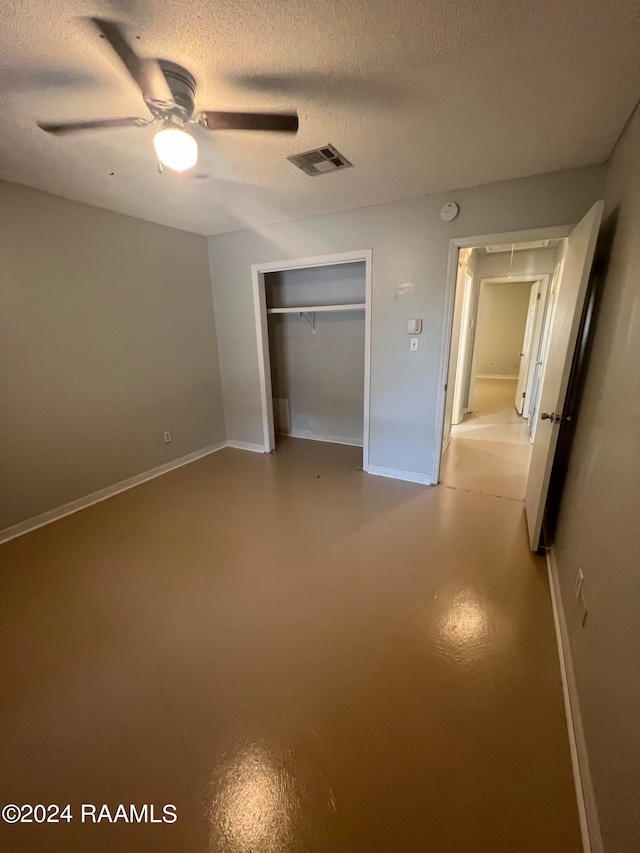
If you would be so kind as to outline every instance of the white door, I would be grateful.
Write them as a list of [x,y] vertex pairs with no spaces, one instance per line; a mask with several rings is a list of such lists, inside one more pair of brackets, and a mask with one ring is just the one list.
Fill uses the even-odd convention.
[[473,278],[466,273],[465,278],[458,359],[456,369],[452,415],[452,424],[456,425],[461,423],[463,418],[466,393],[465,378],[468,372],[469,351],[472,325],[473,320],[471,316],[472,294]]
[[522,416],[529,420],[529,431],[531,436],[531,419],[535,406],[535,379],[540,359],[541,347],[541,342],[543,335],[544,322],[549,294],[549,276],[545,276],[540,282],[539,293],[536,310],[535,321],[530,347],[528,376],[526,382],[524,404]]
[[551,471],[574,352],[603,209],[603,201],[598,201],[575,227],[568,238],[564,266],[555,297],[549,335],[548,348],[541,385],[540,401],[536,416],[539,421],[533,450],[525,497],[525,508],[531,549],[535,551],[538,547]]
[[523,340],[520,353],[520,361],[515,400],[515,408],[519,414],[523,416],[525,405],[526,391],[528,380],[534,329],[536,325],[537,310],[539,305],[541,283],[537,281],[531,286],[528,310]]
[[555,301],[555,296],[562,273],[564,263],[565,245],[562,258],[555,267],[548,294],[543,296],[544,310],[540,311],[541,328],[539,336],[536,359],[532,373],[531,391],[527,394],[529,427],[530,439],[533,444],[535,440],[535,435],[538,423],[537,414],[539,406],[540,389],[544,365],[548,351],[549,334]]

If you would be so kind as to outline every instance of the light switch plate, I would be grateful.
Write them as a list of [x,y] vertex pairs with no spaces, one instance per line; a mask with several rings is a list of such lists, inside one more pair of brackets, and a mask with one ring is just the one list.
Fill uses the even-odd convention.
[[410,351],[413,352],[417,352],[419,348],[419,339],[416,337],[412,337],[410,340]]

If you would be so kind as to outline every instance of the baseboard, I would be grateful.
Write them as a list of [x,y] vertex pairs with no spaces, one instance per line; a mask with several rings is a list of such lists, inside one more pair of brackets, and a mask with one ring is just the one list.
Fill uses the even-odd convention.
[[450,433],[443,439],[441,451],[441,456],[444,455],[450,444],[451,439],[451,435]]
[[266,453],[270,452],[263,445],[233,440],[228,440],[225,445],[231,448],[260,453]]
[[80,498],[0,531],[0,544],[6,542],[79,511],[87,507],[107,499],[121,492],[125,491],[217,451],[227,446],[227,442],[223,441],[186,455]]
[[511,380],[518,379],[518,375],[488,374],[476,374],[475,379],[494,379]]
[[552,547],[546,553],[547,565],[563,690],[566,717],[581,833],[584,853],[604,853],[603,845],[593,785],[590,770],[585,736],[582,721],[568,633],[559,582],[559,577]]
[[430,475],[398,469],[387,468],[373,465],[369,465],[367,471],[369,474],[427,485],[432,485],[431,475]]
[[313,434],[301,431],[281,431],[278,434],[294,438],[331,443],[346,445],[350,446],[363,447],[363,441],[361,440],[350,439],[331,435],[323,435]]

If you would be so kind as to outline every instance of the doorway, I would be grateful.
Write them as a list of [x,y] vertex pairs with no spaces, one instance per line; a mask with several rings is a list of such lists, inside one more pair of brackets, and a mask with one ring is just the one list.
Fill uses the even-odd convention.
[[565,247],[565,239],[560,238],[509,243],[492,243],[470,247],[459,252],[450,362],[450,383],[447,396],[452,402],[445,406],[444,451],[441,479],[446,485],[520,500],[524,498],[532,447],[530,412],[535,410],[534,389],[535,365],[540,362],[543,331],[551,276]]
[[[587,290],[604,204],[598,200],[576,226],[451,240],[447,291],[449,326],[441,364],[442,388],[441,396],[442,434],[434,464],[439,483],[524,501],[530,547],[535,551],[540,546],[549,480],[564,409],[571,367],[584,309]],[[507,381],[504,374],[481,374],[495,358],[495,346],[508,328],[515,328],[517,324],[505,316],[487,339],[491,360],[479,348],[483,315],[479,312],[481,287],[495,276],[509,286],[527,275],[533,279],[527,303],[516,373],[509,376],[514,386],[508,392],[498,393],[495,386],[476,386],[479,380]],[[526,421],[528,449],[522,441]],[[462,376],[463,386],[455,388]]]
[[[469,384],[466,394],[469,412],[482,409],[479,398],[486,387],[496,387],[494,383],[500,380],[502,390],[506,396],[510,395],[516,412],[521,418],[528,420],[535,362],[537,357],[542,334],[544,311],[546,304],[550,275],[545,273],[539,275],[490,278],[480,278]],[[532,251],[532,264],[544,266],[549,264],[545,257]],[[463,388],[461,396],[466,395]]]
[[369,431],[371,250],[253,265],[252,269],[260,375],[265,451],[273,451],[284,436],[362,447],[362,468],[368,470]]

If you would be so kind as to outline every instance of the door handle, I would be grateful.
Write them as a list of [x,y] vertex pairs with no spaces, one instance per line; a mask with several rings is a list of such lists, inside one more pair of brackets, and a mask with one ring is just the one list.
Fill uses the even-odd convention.
[[541,415],[541,420],[548,420],[556,424],[560,423],[561,419],[561,415],[553,412],[550,413],[544,412]]

